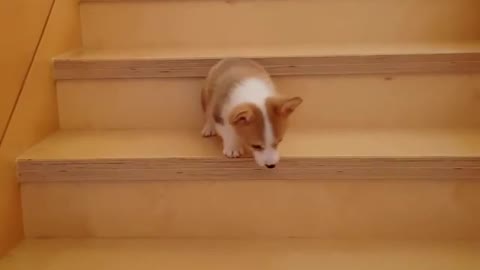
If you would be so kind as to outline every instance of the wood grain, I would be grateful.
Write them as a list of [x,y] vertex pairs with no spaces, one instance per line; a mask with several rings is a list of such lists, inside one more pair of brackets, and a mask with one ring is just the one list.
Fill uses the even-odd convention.
[[[362,74],[392,74],[415,73],[445,73],[480,72],[480,52],[475,52],[465,53],[386,55],[349,55],[327,56],[306,56],[290,57],[286,56],[272,57],[251,57],[262,65],[272,76],[299,75],[339,75]],[[180,77],[205,77],[212,66],[221,59],[214,58],[173,59],[163,58],[139,58],[93,59],[83,56],[82,58],[64,57],[56,59],[54,65],[56,79],[94,79],[117,78],[157,78]]]
[[278,168],[273,171],[258,167],[250,158],[230,160],[221,156],[220,146],[215,140],[202,138],[196,132],[162,131],[145,130],[147,131],[74,131],[60,132],[34,147],[19,158],[17,167],[20,182],[52,182],[139,181],[193,180],[343,180],[367,179],[386,180],[398,179],[409,180],[420,179],[443,180],[480,180],[480,149],[479,132],[473,131],[423,130],[397,131],[387,130],[339,131],[331,130],[290,132],[281,147],[283,158]]
[[[160,1],[172,1],[170,0],[79,0],[81,4],[82,2],[85,3],[106,2],[146,2],[151,1],[149,2]],[[175,0],[177,1],[179,0]],[[239,0],[235,0],[237,1]]]
[[174,158],[140,159],[62,160],[36,161],[22,161],[18,164],[19,178],[22,182],[37,182],[64,181],[68,182],[111,181],[130,181],[201,180],[224,181],[253,180],[349,180],[361,179],[390,180],[396,179],[405,180],[431,179],[442,180],[480,180],[480,158],[456,158],[452,157],[422,158],[369,158],[365,157],[355,158],[329,158],[325,157],[293,158],[286,156],[276,170],[268,170],[264,168],[256,168],[254,162],[250,159],[229,160],[222,158]]

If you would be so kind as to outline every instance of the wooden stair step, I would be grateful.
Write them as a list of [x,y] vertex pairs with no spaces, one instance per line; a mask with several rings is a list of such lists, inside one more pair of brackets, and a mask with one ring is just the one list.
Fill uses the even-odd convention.
[[230,160],[222,157],[218,140],[201,138],[197,132],[160,130],[88,131],[65,130],[58,132],[32,148],[18,159],[18,173],[21,185],[24,228],[26,237],[206,237],[210,238],[267,237],[310,237],[326,239],[434,239],[438,240],[479,239],[480,173],[480,130],[327,130],[290,132],[282,144],[283,159],[278,168],[271,170],[259,167],[249,158]]
[[[290,96],[301,96],[305,102],[292,117],[291,128],[439,128],[475,128],[480,126],[480,98],[480,72],[474,73],[469,72],[461,73],[453,73],[391,74],[372,74],[345,76],[274,76],[275,85],[282,94]],[[61,128],[70,129],[148,129],[152,128],[169,129],[201,129],[203,118],[200,102],[200,92],[205,78],[146,78],[142,76],[158,76],[157,68],[163,70],[173,68],[162,62],[170,55],[183,59],[182,54],[189,59],[198,59],[198,51],[189,51],[177,50],[176,53],[142,50],[141,51],[101,52],[88,51],[89,53],[66,56],[61,59],[78,59],[73,62],[65,61],[65,67],[56,68],[70,78],[75,77],[79,79],[57,81],[59,115]],[[184,70],[207,72],[209,66],[179,68],[172,73],[185,75]],[[452,65],[470,65],[473,70],[480,62],[467,62],[476,58],[468,59],[463,63],[457,63]],[[443,57],[453,52],[447,48],[436,50]],[[406,54],[417,53],[422,54],[423,49],[410,49]],[[124,59],[135,59],[136,69],[130,69],[130,62]],[[97,59],[105,68],[97,68]],[[451,65],[450,62],[443,62],[438,65]],[[157,60],[163,64],[158,66],[154,64]],[[357,55],[368,55],[360,52],[356,51]],[[357,68],[365,65],[350,65]],[[437,61],[426,64],[437,65]],[[108,79],[104,77],[122,77]],[[174,121],[168,116],[175,116]]]
[[[392,240],[480,240],[480,196],[480,180],[459,177],[446,179],[433,174],[429,178],[424,177],[392,179],[387,177],[380,179],[370,177],[350,179],[326,178],[263,181],[248,175],[242,179],[233,173],[219,180],[208,175],[186,179],[172,177],[163,181],[139,181],[139,172],[132,174],[125,169],[115,172],[96,169],[92,165],[78,164],[78,167],[90,166],[89,170],[80,173],[86,178],[78,181],[46,181],[22,182],[21,187],[24,230],[26,237],[52,238],[65,237],[121,237],[212,238],[316,238],[327,240],[359,240],[363,239]],[[109,175],[100,181],[89,181],[88,174]],[[209,170],[223,171],[222,164],[217,163],[216,167]],[[158,170],[156,174],[160,176],[165,172]]]
[[430,130],[354,129],[352,130],[328,130],[290,131],[281,147],[283,159],[277,170],[268,170],[257,167],[252,159],[246,158],[232,160],[222,157],[219,139],[203,138],[194,131],[139,130],[95,131],[83,131],[67,130],[58,132],[32,148],[18,159],[18,174],[21,182],[52,181],[159,180],[200,180],[204,179],[215,180],[290,180],[359,179],[478,179],[480,175],[480,130]]
[[85,48],[170,48],[175,47],[204,48],[219,47],[224,48],[279,44],[288,45],[306,45],[321,46],[325,44],[335,45],[354,44],[358,45],[371,43],[394,44],[409,42],[433,43],[438,42],[461,42],[478,41],[478,18],[479,2],[470,0],[442,0],[433,5],[429,1],[406,0],[401,2],[373,0],[313,1],[309,0],[289,1],[266,0],[262,1],[227,1],[221,0],[199,1],[112,1],[84,2],[80,4],[83,44]]
[[262,270],[285,269],[296,269],[313,270],[320,269],[339,270],[352,269],[365,270],[403,269],[418,270],[430,269],[443,270],[475,270],[480,268],[478,244],[449,242],[443,243],[388,242],[384,243],[367,242],[363,243],[341,242],[326,243],[316,240],[272,240],[268,241],[242,240],[181,240],[125,239],[102,240],[98,239],[81,239],[69,240],[59,239],[57,240],[27,240],[22,243],[7,256],[0,260],[0,269],[17,270],[35,269],[40,270],[61,270],[65,269],[76,270],[120,270],[135,269],[139,270],[162,269],[176,270],[193,269],[201,270],[240,269]]
[[471,43],[462,45],[420,46],[391,47],[373,46],[352,48],[326,47],[322,48],[302,47],[282,48],[266,47],[235,49],[185,49],[139,50],[86,50],[76,51],[57,57],[54,61],[54,67],[55,77],[60,80],[81,79],[129,78],[205,77],[212,66],[221,59],[227,57],[244,57],[253,58],[264,66],[272,76],[299,75],[338,75],[363,74],[437,73],[480,72],[480,44]]

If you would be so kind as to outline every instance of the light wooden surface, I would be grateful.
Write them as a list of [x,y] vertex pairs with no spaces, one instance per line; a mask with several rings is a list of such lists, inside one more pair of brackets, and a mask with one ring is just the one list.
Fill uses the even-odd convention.
[[[16,1],[2,1],[0,4],[0,32],[3,36],[0,45],[0,74],[1,82],[0,86],[2,90],[0,93],[0,144],[1,142],[3,133],[12,110],[14,106],[18,95],[28,71],[48,16],[54,0],[18,0]],[[15,31],[12,31],[12,25],[15,25]]]
[[126,239],[122,240],[29,240],[25,242],[8,257],[0,261],[0,268],[11,270],[62,270],[66,269],[77,270],[128,270],[132,269],[145,270],[158,269],[181,270],[187,269],[210,270],[239,269],[264,270],[293,269],[315,270],[319,269],[338,270],[354,269],[359,270],[423,270],[427,269],[444,270],[475,270],[480,268],[478,245],[460,242],[432,243],[391,242],[383,243],[368,243],[335,242],[327,243],[311,240],[259,241],[219,241],[207,240],[187,241]]
[[[480,72],[480,45],[476,50],[472,52],[443,54],[430,53],[420,54],[396,54],[350,55],[320,56],[316,54],[302,56],[280,55],[267,57],[262,56],[252,58],[265,67],[271,76],[290,75],[339,75],[362,74],[391,74],[414,73],[445,73]],[[96,58],[83,51],[78,57],[75,53],[55,60],[55,78],[60,79],[90,79],[123,78],[194,77],[206,77],[212,66],[221,59],[207,55],[190,59],[184,56],[176,59],[171,56],[157,57],[153,54],[148,57],[130,57],[128,53],[115,58],[112,53]],[[228,57],[239,57],[233,54]],[[99,54],[94,51],[93,55]]]
[[[80,42],[79,37],[78,4],[76,0],[56,1],[46,28],[23,88],[22,94],[14,111],[12,119],[0,148],[0,251],[22,236],[22,225],[20,209],[20,199],[19,188],[15,172],[15,159],[28,148],[43,138],[49,133],[56,129],[58,125],[58,118],[56,106],[55,86],[51,74],[51,57],[67,50],[75,48]],[[42,10],[35,1],[28,1],[35,12],[41,12]],[[16,27],[13,23],[8,23],[11,31]],[[8,53],[15,54],[12,50]]]
[[[391,76],[370,75],[366,76],[297,76],[277,77],[275,81],[280,92],[286,95],[300,95],[305,101],[292,117],[291,124],[292,128],[419,128],[433,127],[442,128],[480,128],[480,73],[477,74],[434,74]],[[62,128],[71,129],[152,128],[201,130],[203,119],[200,103],[200,90],[204,79],[172,78],[168,79],[64,80],[57,82],[60,123]]]
[[[217,140],[202,138],[197,132],[139,130],[133,131],[65,131],[56,134],[32,148],[19,158],[17,167],[20,180],[25,182],[52,181],[79,181],[192,180],[278,180],[385,179],[431,179],[444,180],[480,178],[480,131],[450,130],[366,130],[327,130],[290,132],[280,147],[283,159],[278,169],[274,170],[259,169],[251,159],[229,160],[221,156],[221,146]],[[216,170],[219,166],[223,170]]]
[[163,48],[129,48],[123,49],[119,48],[97,49],[79,49],[66,52],[55,57],[54,60],[65,61],[72,59],[80,61],[104,60],[135,59],[145,60],[152,59],[191,59],[222,58],[235,56],[240,57],[248,57],[252,58],[288,56],[297,57],[320,56],[346,56],[350,55],[357,56],[386,55],[424,55],[480,53],[480,40],[473,41],[458,41],[429,43],[409,42],[390,44],[375,43],[369,44],[330,44],[314,45],[310,44],[292,46],[279,44],[236,47],[210,47],[206,48],[202,47],[188,48],[181,47]]
[[391,44],[415,42],[424,43],[478,41],[478,12],[480,4],[477,0],[411,0],[395,1],[373,0],[315,1],[311,0],[291,1],[279,1],[275,0],[257,1],[132,1],[113,3],[82,3],[81,8],[83,39],[85,48],[221,48],[263,46],[282,44],[286,46],[306,45],[316,46],[354,44]]
[[[372,157],[392,156],[401,157],[440,157],[444,156],[475,157],[480,155],[480,130],[419,129],[351,129],[324,129],[319,130],[301,130],[288,133],[281,145],[281,149],[285,156],[304,157],[326,156],[339,157],[359,156]],[[192,131],[170,130],[109,130],[87,131],[65,130],[57,132],[38,144],[31,148],[19,157],[19,161],[34,160],[124,158],[155,158],[178,157],[219,157],[217,146],[220,146],[218,138],[203,138],[199,133]]]
[[302,180],[290,181],[279,180],[261,181],[214,181],[208,180],[139,182],[129,181],[116,182],[112,181],[94,182],[72,182],[28,183],[22,184],[22,203],[26,237],[147,237],[178,238],[288,238],[355,239],[382,239],[449,240],[453,239],[480,240],[480,210],[480,182],[471,180],[454,180],[446,181],[413,179],[409,180],[371,180],[365,179],[309,181]]

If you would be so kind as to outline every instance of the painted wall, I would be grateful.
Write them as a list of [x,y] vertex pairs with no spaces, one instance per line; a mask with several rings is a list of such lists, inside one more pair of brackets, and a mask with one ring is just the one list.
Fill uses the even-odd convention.
[[0,139],[4,133],[5,128],[19,92],[23,83],[29,67],[53,2],[53,0],[18,0],[14,1],[2,1],[0,4],[0,32],[4,35],[1,39],[0,46],[0,76],[1,80],[0,103]]
[[[14,1],[2,1],[0,4],[0,32],[4,35],[0,44],[0,89],[0,148],[7,123],[23,84],[49,14],[53,0],[18,0]],[[5,178],[6,171],[13,166],[12,161],[2,155],[0,163],[0,253],[20,239],[22,235],[21,214],[17,184],[10,178]]]
[[[0,33],[5,33],[0,44],[0,77],[0,132],[5,135],[0,143],[0,255],[12,247],[23,237],[19,187],[16,180],[15,171],[15,161],[16,157],[58,127],[58,120],[55,91],[55,84],[51,74],[51,57],[80,46],[80,34],[78,12],[78,0],[17,0],[13,1],[3,1],[0,5]],[[9,117],[11,119],[7,127]]]

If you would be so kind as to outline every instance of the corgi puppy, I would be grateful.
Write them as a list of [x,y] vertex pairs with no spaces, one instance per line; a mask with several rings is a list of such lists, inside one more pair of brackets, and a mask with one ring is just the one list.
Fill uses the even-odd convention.
[[287,127],[288,118],[302,102],[301,97],[285,97],[278,94],[270,77],[264,68],[254,61],[245,59],[224,59],[214,66],[209,73],[201,95],[202,105],[205,115],[205,123],[201,134],[206,137],[220,135],[223,141],[223,153],[226,157],[233,158],[241,157],[247,148],[252,152],[256,162],[261,167],[274,168],[280,160],[278,146],[282,140]]

